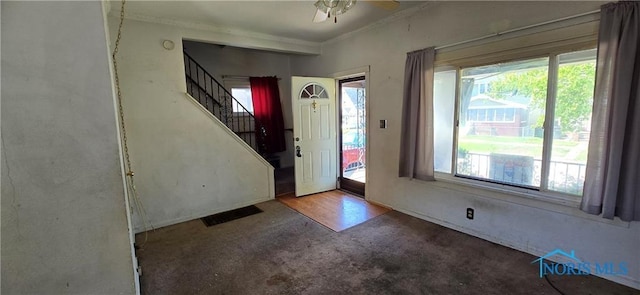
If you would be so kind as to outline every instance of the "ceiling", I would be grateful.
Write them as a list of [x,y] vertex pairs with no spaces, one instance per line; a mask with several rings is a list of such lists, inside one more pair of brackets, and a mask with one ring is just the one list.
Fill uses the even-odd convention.
[[[129,16],[140,16],[146,19],[157,19],[165,21],[178,21],[188,23],[240,30],[312,42],[323,42],[374,23],[406,9],[416,7],[425,2],[402,0],[397,8],[391,11],[380,8],[367,1],[358,1],[353,9],[337,17],[337,23],[333,23],[333,18],[321,23],[312,22],[316,9],[312,0],[282,1],[249,1],[238,0],[234,1],[126,1],[125,13]],[[119,1],[112,1],[112,15],[118,15],[120,6]]]

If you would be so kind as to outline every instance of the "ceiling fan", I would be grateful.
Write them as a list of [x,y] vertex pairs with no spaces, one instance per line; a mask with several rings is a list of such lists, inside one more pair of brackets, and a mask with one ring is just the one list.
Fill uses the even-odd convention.
[[[337,16],[344,13],[355,6],[357,0],[318,0],[314,5],[317,9],[317,10],[313,19],[313,22],[323,22],[332,17],[334,18],[334,22],[337,22]],[[394,10],[399,4],[397,0],[363,0],[368,3],[377,7],[387,10]]]

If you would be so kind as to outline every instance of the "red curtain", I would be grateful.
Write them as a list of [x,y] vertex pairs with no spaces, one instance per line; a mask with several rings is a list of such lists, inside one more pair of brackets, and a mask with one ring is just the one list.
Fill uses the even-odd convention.
[[256,140],[259,150],[266,153],[272,153],[285,151],[284,124],[279,92],[278,81],[276,77],[250,77],[250,82],[252,97],[255,120]]

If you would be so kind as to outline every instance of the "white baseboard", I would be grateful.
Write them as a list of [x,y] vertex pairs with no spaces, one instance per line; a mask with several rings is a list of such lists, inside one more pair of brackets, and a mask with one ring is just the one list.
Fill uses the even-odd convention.
[[[547,250],[538,249],[518,242],[509,241],[501,238],[489,235],[442,220],[434,218],[409,210],[397,208],[392,208],[395,210],[417,218],[437,224],[454,230],[498,244],[526,253],[539,257],[546,254]],[[634,278],[627,275],[605,276],[593,274],[595,276],[627,286],[636,289],[640,290],[640,278]],[[392,207],[383,203],[382,203],[383,206]]]
[[[245,202],[233,204],[225,207],[217,208],[214,210],[209,209],[198,212],[188,216],[185,216],[163,221],[157,221],[152,223],[153,228],[156,229],[188,221],[227,211],[260,203],[274,199],[274,198],[270,196]],[[135,234],[142,233],[146,229],[137,227],[133,229]]]

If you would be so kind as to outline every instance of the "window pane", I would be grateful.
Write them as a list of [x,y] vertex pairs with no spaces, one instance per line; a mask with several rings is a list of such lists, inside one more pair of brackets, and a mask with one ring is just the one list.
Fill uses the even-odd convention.
[[253,107],[251,93],[251,88],[231,88],[232,95],[242,106],[238,105],[237,103],[233,103],[233,112],[245,112],[245,110],[253,114]]
[[515,112],[515,109],[507,109],[505,112],[505,121],[508,121],[513,122],[515,118],[514,116]]
[[578,195],[582,194],[585,177],[586,164],[590,131],[590,121],[592,112],[593,96],[595,78],[596,50],[590,50],[563,54],[558,56],[559,62],[556,101],[554,111],[555,117],[548,184],[550,190],[558,191]]
[[477,110],[468,110],[468,121],[477,121]]
[[434,166],[434,170],[440,172],[451,173],[453,138],[453,128],[455,101],[456,71],[450,71],[436,72],[434,78]]
[[478,111],[478,121],[486,121],[486,111],[485,109],[476,110]]
[[496,109],[496,115],[495,120],[498,121],[504,121],[504,109],[503,109],[499,108],[501,109]]
[[[477,121],[461,119],[458,131],[457,174],[503,183],[527,186],[539,187],[540,183],[543,134],[542,126],[546,100],[548,68],[548,58],[535,59],[469,68],[461,70],[460,101],[460,113],[465,114],[472,109],[478,112]],[[473,96],[479,85],[487,84],[490,92]]]

